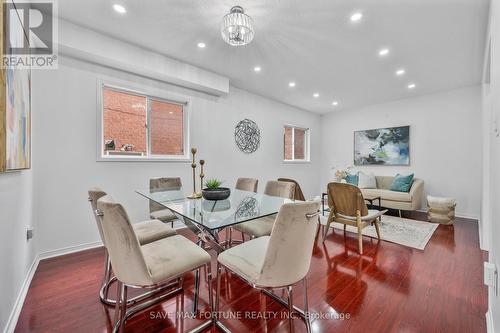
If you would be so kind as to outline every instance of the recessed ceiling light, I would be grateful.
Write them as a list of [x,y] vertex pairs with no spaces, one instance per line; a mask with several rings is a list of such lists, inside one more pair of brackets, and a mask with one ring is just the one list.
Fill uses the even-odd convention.
[[363,14],[359,12],[355,12],[357,13],[352,14],[350,18],[350,19],[352,22],[356,22],[360,20],[363,16]]
[[399,69],[396,71],[396,75],[398,76],[401,76],[405,74],[405,69]]
[[314,93],[313,96],[314,98],[318,98],[319,97],[319,93]]
[[289,84],[289,87],[295,87],[296,85],[296,83],[294,82],[289,82],[288,86]]
[[197,44],[198,48],[205,48],[206,46],[206,44],[204,42],[200,42]]
[[338,101],[333,101],[332,104],[334,106],[338,106],[339,102],[338,104]]
[[255,72],[260,72],[261,71],[261,67],[259,66],[255,66],[254,69]]
[[416,85],[415,83],[411,83],[407,85],[408,89],[413,89],[417,86]]
[[379,52],[379,56],[385,56],[389,54],[389,49],[385,48],[381,49]]
[[125,14],[126,12],[126,11],[125,7],[119,4],[114,4],[113,7],[113,9],[117,12],[121,14]]

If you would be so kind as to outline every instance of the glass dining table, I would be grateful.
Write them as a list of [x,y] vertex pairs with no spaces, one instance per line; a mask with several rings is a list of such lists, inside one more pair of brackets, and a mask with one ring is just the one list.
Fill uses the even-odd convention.
[[182,188],[168,190],[136,190],[137,193],[169,210],[183,223],[198,236],[198,242],[206,244],[219,253],[223,251],[226,247],[226,242],[219,239],[219,232],[224,229],[233,225],[271,215],[276,214],[284,203],[289,202],[293,200],[271,196],[260,193],[249,192],[236,189],[231,189],[231,193],[228,199],[215,201],[202,199],[190,199],[186,197],[191,193],[186,189]]

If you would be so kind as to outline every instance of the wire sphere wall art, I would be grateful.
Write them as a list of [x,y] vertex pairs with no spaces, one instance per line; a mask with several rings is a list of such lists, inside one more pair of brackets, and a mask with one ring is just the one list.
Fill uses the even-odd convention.
[[244,119],[236,125],[234,134],[237,147],[243,152],[249,154],[255,152],[259,148],[260,144],[260,130],[257,124],[253,121],[249,119]]

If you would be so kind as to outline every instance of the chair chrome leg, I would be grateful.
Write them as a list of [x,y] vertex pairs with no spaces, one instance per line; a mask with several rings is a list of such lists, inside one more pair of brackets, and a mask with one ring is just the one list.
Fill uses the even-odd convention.
[[233,243],[232,236],[232,229],[230,226],[227,231],[227,240],[229,248],[231,248]]
[[127,287],[126,285],[122,283],[120,299],[120,304],[121,308],[120,315],[119,328],[119,332],[121,333],[124,331],[126,310],[127,308]]
[[121,311],[120,303],[120,299],[122,284],[120,281],[117,281],[116,286],[117,286],[116,291],[117,299],[115,305],[114,321],[115,325],[117,324],[120,318],[120,309]]
[[209,299],[209,305],[210,311],[212,314],[213,310],[213,297],[212,280],[211,263],[208,263],[206,266],[207,275],[207,279]]
[[304,291],[304,309],[306,328],[307,332],[309,333],[312,331],[310,318],[308,300],[307,280],[307,277],[304,277],[303,281]]
[[245,241],[244,233],[241,231],[242,243],[246,242]]
[[198,310],[198,301],[199,293],[200,275],[200,269],[198,268],[195,273],[195,288],[194,295],[193,310],[193,314],[196,314]]
[[294,332],[293,315],[294,310],[293,305],[293,288],[292,286],[288,286],[287,289],[288,293],[288,304],[289,318],[290,332]]
[[109,287],[111,282],[111,275],[112,271],[111,262],[107,251],[105,248],[105,263],[103,280],[102,281],[100,290],[99,295],[101,302],[102,302],[109,305],[114,305],[114,303],[112,303],[108,302],[108,295]]
[[221,275],[222,269],[221,271],[221,266],[218,262],[217,265],[217,270],[216,268],[217,278],[216,294],[215,301],[215,308],[214,310],[216,314],[217,317],[218,315],[219,309],[220,291],[221,279]]

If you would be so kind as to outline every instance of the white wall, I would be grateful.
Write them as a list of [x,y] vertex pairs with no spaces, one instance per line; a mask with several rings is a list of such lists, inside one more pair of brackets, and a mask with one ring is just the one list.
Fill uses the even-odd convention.
[[2,300],[0,303],[0,331],[4,328],[10,315],[24,281],[34,260],[35,254],[35,246],[34,239],[28,242],[26,238],[26,227],[33,224],[32,213],[32,171],[19,171],[21,172],[0,173],[0,285],[0,293]]
[[[86,192],[90,186],[100,186],[126,205],[133,220],[147,218],[148,202],[133,191],[148,187],[148,178],[158,176],[181,176],[184,184],[191,187],[191,168],[189,162],[96,162],[96,136],[97,84],[98,80],[126,81],[152,92],[172,93],[190,100],[191,124],[191,145],[198,148],[198,158],[206,159],[206,176],[224,179],[227,186],[233,186],[237,177],[254,177],[259,179],[259,190],[263,190],[266,181],[282,176],[290,177],[299,180],[307,196],[315,196],[319,187],[320,139],[320,116],[284,105],[232,87],[227,97],[215,97],[72,59],[61,57],[59,69],[54,71],[36,71],[33,76],[34,111],[33,120],[33,140],[39,145],[33,157],[39,166],[35,171],[35,194],[38,199],[36,213],[39,223],[40,252],[96,241],[99,237],[90,210]],[[283,164],[283,127],[286,122],[311,128],[311,163],[299,164]],[[240,152],[234,144],[234,127],[238,121],[249,117],[259,125],[261,132],[261,145],[258,151],[249,155]]]
[[457,214],[478,218],[480,213],[481,175],[481,96],[479,87],[470,87],[452,91],[391,102],[384,104],[332,113],[322,118],[322,184],[326,184],[333,176],[331,166],[345,166],[353,164],[353,131],[384,127],[410,125],[410,166],[362,166],[355,169],[367,172],[373,172],[378,175],[394,175],[398,173],[415,173],[415,176],[424,180],[426,193],[438,196],[451,196],[458,200]]
[[[490,185],[484,187],[483,196],[486,200],[487,205],[483,208],[483,215],[487,220],[483,227],[483,238],[486,239],[489,245],[489,262],[494,263],[498,269],[500,266],[500,243],[499,239],[500,231],[500,208],[499,204],[500,200],[500,125],[500,0],[492,0],[490,6],[490,20],[489,25],[488,40],[491,39],[491,60],[490,83],[486,83],[483,87],[483,118],[485,146],[489,155],[484,161],[485,162],[484,183]],[[489,288],[489,311],[487,316],[489,333],[500,330],[500,297],[494,292],[493,288]]]

